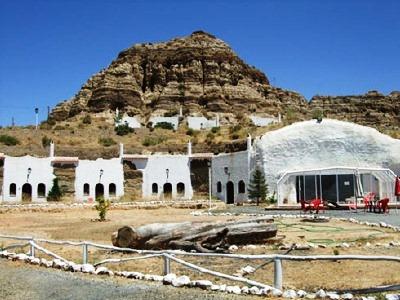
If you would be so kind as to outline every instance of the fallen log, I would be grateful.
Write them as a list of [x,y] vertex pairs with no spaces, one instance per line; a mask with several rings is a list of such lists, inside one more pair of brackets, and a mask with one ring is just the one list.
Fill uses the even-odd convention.
[[223,222],[193,222],[171,223],[158,223],[150,224],[134,228],[130,226],[125,226],[120,228],[112,234],[112,242],[114,246],[126,248],[155,250],[172,249],[179,249],[187,251],[194,250],[198,252],[214,252],[218,251],[222,252],[227,250],[231,244],[241,245],[263,243],[270,238],[275,237],[277,232],[277,226],[273,223],[273,219],[268,217],[249,220],[243,220]]

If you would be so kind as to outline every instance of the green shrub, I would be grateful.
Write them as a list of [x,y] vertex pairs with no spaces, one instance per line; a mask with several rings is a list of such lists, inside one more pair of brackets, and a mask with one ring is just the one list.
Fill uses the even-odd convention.
[[0,135],[0,143],[4,144],[8,146],[13,146],[21,143],[20,142],[17,138],[16,138],[12,136],[8,135]]
[[212,134],[213,132],[214,134],[219,132],[220,131],[220,127],[212,127],[211,130]]
[[51,189],[48,194],[47,199],[49,201],[60,201],[61,197],[62,197],[62,193],[60,188],[59,186],[58,179],[57,177],[53,179],[53,185]]
[[231,137],[233,138],[231,139],[235,139],[233,140],[238,139],[240,138],[238,137],[240,137],[238,133],[233,133]]
[[105,147],[107,147],[117,144],[116,141],[115,141],[111,138],[99,138],[98,142]]
[[130,128],[128,124],[126,123],[124,124],[122,124],[115,127],[115,131],[117,135],[122,136],[126,135],[132,132],[134,132],[134,129]]
[[157,123],[154,127],[155,128],[160,128],[170,130],[174,130],[174,127],[172,123],[166,122],[161,122]]
[[92,120],[91,121],[91,117],[90,115],[86,115],[82,120],[82,123],[85,124],[91,124]]
[[44,148],[48,147],[51,143],[51,139],[46,136],[43,136],[42,139],[42,145]]
[[96,203],[95,207],[98,212],[100,221],[105,221],[106,219],[106,214],[110,205],[110,201],[105,199],[101,196],[96,198],[97,205]]
[[58,125],[54,127],[54,130],[63,130],[66,128],[64,126]]

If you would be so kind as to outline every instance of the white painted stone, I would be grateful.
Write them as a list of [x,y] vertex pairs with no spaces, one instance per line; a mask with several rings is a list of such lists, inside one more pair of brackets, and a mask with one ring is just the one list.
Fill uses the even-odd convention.
[[329,292],[325,294],[327,295],[327,297],[332,300],[336,300],[341,298],[340,297],[337,293]]
[[231,245],[228,249],[230,250],[228,251],[234,252],[238,250],[239,249],[238,246],[234,245]]
[[189,277],[184,275],[185,276],[180,276],[172,280],[172,285],[176,287],[178,287],[185,286],[190,284],[190,279]]
[[307,292],[303,290],[298,290],[297,292],[297,296],[301,298],[304,298],[307,294]]
[[166,275],[163,278],[163,283],[166,284],[172,284],[172,281],[176,279],[177,278],[176,274],[172,273],[170,273]]
[[108,268],[104,267],[99,267],[97,268],[96,268],[94,273],[97,275],[109,275],[110,270],[109,272]]
[[297,298],[297,294],[295,290],[285,290],[282,295],[283,298],[289,299],[293,299]]
[[227,285],[225,284],[223,284],[219,286],[219,290],[222,292],[225,292],[227,287]]
[[210,290],[215,291],[220,290],[220,286],[218,285],[213,284],[210,288]]
[[250,294],[257,295],[261,294],[260,291],[260,289],[256,286],[252,286],[249,290]]
[[244,294],[249,294],[249,288],[247,286],[243,286],[241,289],[241,292]]
[[316,293],[316,297],[319,298],[325,298],[327,296],[326,292],[322,289],[318,290]]
[[255,270],[255,268],[251,266],[248,265],[248,266],[242,268],[241,271],[246,274],[250,274],[254,272]]
[[345,300],[349,300],[353,299],[353,295],[350,293],[344,293],[346,294],[342,294],[341,297],[341,298]]
[[207,289],[211,287],[214,284],[211,281],[207,280],[194,280],[196,281],[192,281],[193,286],[198,287],[203,289]]
[[283,294],[281,290],[274,288],[271,290],[271,295],[275,297],[279,297],[283,295],[281,294]]
[[226,288],[226,292],[236,294],[238,295],[241,294],[241,288],[238,286],[227,286]]
[[83,264],[81,269],[83,273],[94,273],[95,271],[95,267],[93,265],[89,264]]
[[400,294],[386,294],[385,297],[386,300],[400,300]]

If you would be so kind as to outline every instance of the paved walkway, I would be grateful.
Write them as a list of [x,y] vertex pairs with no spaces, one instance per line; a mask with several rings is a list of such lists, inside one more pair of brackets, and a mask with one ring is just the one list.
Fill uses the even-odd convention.
[[[358,209],[357,213],[353,211],[345,210],[327,210],[323,213],[320,214],[326,216],[337,217],[354,218],[362,221],[377,222],[384,222],[396,226],[400,226],[400,209],[396,210],[394,208],[390,210],[389,214],[381,214],[368,212],[364,212],[363,209]],[[232,206],[227,209],[223,210],[219,210],[219,212],[242,213],[254,213],[270,215],[277,214],[297,214],[304,213],[300,210],[266,210],[262,207],[252,206]]]

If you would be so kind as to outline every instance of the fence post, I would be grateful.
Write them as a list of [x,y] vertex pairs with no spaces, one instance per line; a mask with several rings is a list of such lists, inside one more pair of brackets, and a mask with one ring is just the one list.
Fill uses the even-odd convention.
[[283,275],[282,268],[282,263],[281,259],[274,259],[274,287],[277,289],[281,290],[282,288],[282,279]]
[[32,238],[30,241],[30,256],[34,257],[35,256],[35,252],[34,241]]
[[83,253],[83,264],[87,264],[88,262],[88,245],[85,241],[82,246],[83,248],[82,247]]
[[164,276],[170,273],[170,260],[167,256],[163,256],[164,265],[163,274]]

